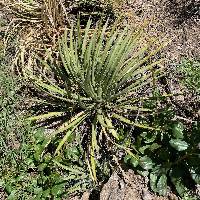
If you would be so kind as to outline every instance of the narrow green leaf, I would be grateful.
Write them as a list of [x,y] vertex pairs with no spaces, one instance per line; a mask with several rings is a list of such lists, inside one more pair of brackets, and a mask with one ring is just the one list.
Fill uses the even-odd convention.
[[80,123],[87,117],[88,113],[83,112],[85,111],[79,113],[73,117],[68,121],[66,122],[61,126],[54,132],[51,135],[51,137],[55,137],[56,135],[69,129],[75,126]]
[[62,168],[73,173],[78,174],[84,174],[83,169],[81,168],[77,168],[79,167],[74,168],[64,165],[60,163],[54,159],[53,161],[57,166]]
[[66,102],[71,103],[75,103],[75,101],[74,100],[63,97],[57,94],[54,94],[50,91],[46,90],[38,85],[36,83],[36,88],[42,92],[45,92],[43,93],[47,94],[52,97]]
[[114,127],[110,126],[108,126],[105,122],[105,118],[103,114],[97,114],[97,119],[102,126],[109,129],[114,129]]
[[88,35],[89,31],[92,21],[89,19],[86,26],[85,31],[85,33],[82,45],[82,53],[81,57],[83,58],[85,53],[86,47],[88,40],[87,42],[88,38],[89,34]]
[[136,126],[140,128],[141,128],[152,130],[161,130],[158,128],[149,127],[149,126],[137,123],[135,123],[126,118],[115,113],[116,114],[114,114],[111,116],[125,123]]
[[130,85],[124,89],[122,90],[120,90],[119,85],[118,87],[117,85],[117,90],[119,90],[118,93],[116,90],[116,94],[115,94],[110,97],[109,98],[110,101],[120,97],[121,96],[125,95],[132,92],[132,91],[136,91],[138,88],[142,88],[143,86],[147,85],[152,82],[152,76],[150,73],[147,75],[143,74],[145,75],[141,76],[143,77],[134,82]]
[[[114,63],[113,68],[113,72],[111,78],[108,79],[108,89],[113,82],[113,81],[117,82],[121,79],[118,79],[118,77],[121,77],[128,71],[122,72],[124,69],[124,63],[126,63],[126,60],[128,59],[130,52],[132,52],[134,48],[136,48],[137,45],[136,45],[139,40],[139,38],[141,35],[141,30],[138,30],[134,35],[132,31],[128,33],[126,38],[123,42],[123,44],[121,48],[121,53],[119,50],[119,60],[117,64],[116,62],[116,67]],[[127,69],[130,70],[130,68]],[[122,75],[119,75],[120,74]]]
[[[142,48],[138,51],[137,52],[135,56],[135,54],[125,62],[123,64],[121,72],[118,74],[118,78],[117,81],[121,80],[122,78],[124,79],[128,80],[127,79],[131,73],[139,67],[142,66],[142,65],[145,61],[149,59],[149,56],[144,57],[143,54],[146,52],[150,45],[154,43],[155,41],[156,40],[152,40],[151,42],[144,47]],[[126,76],[126,78],[124,78],[122,77]]]
[[108,58],[110,54],[110,50],[118,34],[118,30],[115,31],[113,28],[114,32],[113,33],[107,41],[105,47],[104,46],[104,51],[102,53],[100,62],[98,66],[97,73],[98,78],[97,79],[98,82],[102,83],[103,78],[104,80],[104,76],[102,76],[102,75],[104,71],[104,68],[106,60],[108,60]]
[[91,150],[91,156],[90,154],[91,158],[91,168],[93,175],[95,183],[97,181],[96,168],[95,152],[96,149],[98,149],[97,142],[97,138],[96,140],[97,135],[96,128],[96,118],[95,120],[92,124],[92,144],[90,148]]
[[87,185],[88,184],[79,182],[75,184],[71,187],[67,189],[66,190],[67,193],[70,194],[74,194],[75,192],[79,192],[85,189],[86,191],[87,187]]
[[65,136],[63,138],[59,143],[58,147],[56,148],[55,155],[58,153],[64,144],[66,142],[73,132],[74,128],[73,130],[67,130],[67,132]]
[[93,172],[91,168],[90,161],[89,163],[89,158],[87,156],[85,151],[85,160],[89,170],[90,174],[91,177],[94,182],[96,182],[95,178],[93,174]]
[[160,64],[163,60],[161,59],[148,65],[140,66],[141,65],[137,66],[133,66],[133,67],[128,69],[128,71],[124,72],[120,77],[119,75],[119,80],[117,80],[121,82],[118,85],[118,87],[122,86],[125,82],[131,79],[137,81],[136,77],[139,75],[141,75],[145,73],[146,75],[148,71],[149,72],[151,73],[151,71],[155,65],[156,65]]
[[105,88],[109,89],[109,87],[113,82],[114,81],[117,74],[117,72],[120,68],[122,66],[118,64],[121,63],[123,63],[125,59],[128,55],[130,50],[129,51],[127,47],[129,47],[131,42],[130,42],[132,38],[132,33],[125,33],[128,31],[124,30],[125,32],[123,36],[123,33],[120,34],[121,40],[117,41],[116,42],[114,46],[116,48],[112,51],[111,49],[111,56],[109,59],[109,63],[106,65],[108,69],[106,70],[105,71],[105,75],[104,82]]
[[53,92],[63,95],[63,96],[67,94],[66,91],[60,88],[54,84],[53,83],[53,82],[49,80],[46,76],[42,75],[44,79],[45,78],[49,83],[49,84],[44,83],[42,80],[37,77],[33,75],[30,75],[29,73],[29,77],[33,80],[35,84],[43,88],[48,90],[49,92]]
[[130,106],[126,105],[124,106],[119,106],[119,108],[130,110],[135,111],[149,112],[151,111],[152,113],[152,109],[149,109],[135,106]]
[[96,168],[96,164],[95,155],[94,149],[95,148],[91,147],[91,153],[90,157],[91,161],[91,168],[94,179],[95,182],[97,182]]
[[[109,131],[112,135],[114,137],[118,140],[119,140],[119,136],[116,130],[113,128],[112,129],[110,128]],[[114,127],[113,126],[112,121],[107,117],[105,117],[105,120],[108,127]]]
[[97,142],[97,137],[96,139],[97,135],[97,124],[96,117],[94,121],[92,124],[92,145],[93,149],[98,151],[98,147],[99,149]]

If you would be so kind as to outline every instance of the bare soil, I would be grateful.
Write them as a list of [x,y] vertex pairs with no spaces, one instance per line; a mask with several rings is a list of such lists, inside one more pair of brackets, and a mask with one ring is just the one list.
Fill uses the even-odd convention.
[[148,178],[145,178],[139,175],[137,175],[131,170],[129,170],[129,171],[125,173],[127,180],[123,181],[117,174],[113,174],[109,180],[104,186],[101,192],[100,196],[100,200],[178,200],[179,198],[175,195],[169,191],[166,197],[160,197],[153,193],[149,191],[148,182]]
[[144,20],[148,20],[149,24],[147,28],[147,31],[150,35],[160,37],[164,37],[169,39],[169,45],[165,48],[164,53],[166,60],[170,63],[175,62],[179,62],[183,57],[196,58],[200,57],[200,0],[131,0],[128,4],[124,5],[123,9],[128,19],[128,22],[136,25],[143,24]]
[[169,190],[166,197],[158,196],[150,191],[148,185],[148,179],[147,177],[145,178],[139,175],[137,175],[131,170],[127,171],[129,172],[124,172],[123,178],[122,178],[116,173],[113,174],[108,181],[103,187],[99,195],[93,195],[89,193],[91,192],[85,192],[81,198],[75,197],[76,198],[71,198],[68,200],[180,200],[180,198],[179,198]]

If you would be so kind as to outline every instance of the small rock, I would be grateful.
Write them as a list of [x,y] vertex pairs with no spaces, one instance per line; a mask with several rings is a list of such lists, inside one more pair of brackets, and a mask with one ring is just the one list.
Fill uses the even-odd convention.
[[152,196],[149,191],[145,188],[145,189],[142,190],[142,199],[145,200],[153,200]]
[[83,193],[83,194],[81,198],[81,200],[89,200],[90,194],[90,192],[87,192]]

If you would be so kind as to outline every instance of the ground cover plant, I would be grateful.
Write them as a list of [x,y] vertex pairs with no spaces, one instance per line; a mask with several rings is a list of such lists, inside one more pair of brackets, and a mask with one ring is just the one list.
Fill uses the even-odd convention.
[[[167,97],[163,97],[156,86],[153,93],[154,99],[145,101],[147,108],[153,108],[158,111],[150,117],[146,118],[140,118],[151,126],[160,126],[160,131],[139,131],[134,147],[138,151],[136,155],[140,158],[140,162],[130,155],[125,156],[124,161],[129,165],[145,176],[149,176],[149,183],[152,190],[162,195],[166,195],[167,191],[167,187],[169,183],[172,184],[182,199],[199,199],[199,196],[195,194],[195,188],[199,183],[199,159],[200,151],[199,146],[200,142],[199,133],[200,133],[198,117],[193,116],[192,120],[185,118],[178,117],[176,111],[173,109],[172,104],[162,106]],[[177,67],[177,72],[180,78],[180,82],[187,88],[186,93],[190,95],[197,100],[193,103],[199,104],[198,98],[200,93],[198,93],[199,87],[198,83],[199,77],[199,64],[198,60],[183,59]]]
[[[199,168],[199,157],[200,153],[199,144],[200,140],[199,135],[200,131],[199,126],[199,122],[195,121],[191,124],[189,129],[181,121],[176,119],[176,114],[170,106],[167,106],[154,115],[147,119],[143,118],[142,121],[148,120],[148,123],[155,126],[157,124],[161,129],[158,131],[142,131],[137,137],[134,147],[137,151],[137,157],[139,157],[139,161],[130,155],[128,155],[124,158],[126,163],[130,165],[140,173],[146,176],[149,176],[149,181],[151,189],[161,195],[166,195],[168,190],[167,188],[169,183],[173,185],[178,194],[184,199],[197,199],[199,198],[191,188],[195,188],[195,185],[199,184],[200,169]],[[148,106],[156,108],[156,104],[155,100],[147,101]]]
[[[82,151],[81,146],[73,143],[64,152],[64,156],[62,158],[60,156],[54,157],[49,152],[45,152],[41,158],[41,154],[44,150],[44,146],[42,145],[47,138],[44,134],[44,130],[32,127],[26,122],[25,118],[21,113],[22,109],[20,107],[25,98],[20,91],[23,85],[19,78],[14,75],[12,75],[11,68],[6,65],[2,58],[0,77],[0,90],[1,94],[0,103],[1,107],[0,118],[0,129],[1,133],[0,138],[0,153],[1,157],[0,166],[0,189],[5,192],[1,192],[1,199],[49,199],[47,198],[60,199],[66,197],[70,194],[76,192],[84,191],[92,186],[87,169],[86,165],[79,160]],[[65,166],[60,164],[60,160],[65,163]],[[72,164],[74,168],[70,168]],[[78,137],[76,141],[78,142]]]
[[183,79],[182,81],[184,85],[186,85],[187,88],[198,94],[199,94],[200,84],[200,76],[199,72],[200,66],[200,62],[197,60],[184,59],[178,67],[179,71],[182,73]]
[[[68,198],[71,193],[76,193],[84,191],[92,186],[88,175],[82,163],[79,162],[79,154],[80,156],[79,148],[74,146],[65,151],[65,157],[62,157],[62,163],[65,159],[65,166],[60,163],[61,158],[57,157],[52,158],[50,153],[45,154],[41,159],[40,155],[43,150],[43,146],[41,145],[45,139],[45,137],[41,130],[36,132],[32,132],[32,136],[34,134],[34,138],[30,137],[28,145],[22,143],[23,147],[21,149],[22,153],[16,152],[16,155],[20,154],[21,159],[17,166],[12,166],[12,168],[7,171],[3,170],[3,174],[1,176],[1,186],[4,190],[8,199],[47,199],[51,198],[56,199]],[[26,155],[22,152],[26,150]],[[72,163],[74,168],[71,168]],[[30,144],[30,139],[32,140]],[[68,163],[70,166],[67,166]]]

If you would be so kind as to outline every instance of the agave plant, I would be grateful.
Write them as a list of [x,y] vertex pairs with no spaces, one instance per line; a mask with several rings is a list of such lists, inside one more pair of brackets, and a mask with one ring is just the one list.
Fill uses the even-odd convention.
[[[160,76],[162,70],[159,66],[160,60],[154,62],[150,62],[150,58],[158,52],[164,44],[158,46],[156,41],[144,42],[144,32],[142,28],[137,30],[129,30],[128,26],[123,30],[117,27],[117,23],[115,23],[112,29],[108,31],[108,22],[102,26],[97,24],[92,33],[90,28],[93,22],[89,20],[83,34],[78,21],[76,28],[72,25],[70,30],[66,30],[59,42],[59,49],[61,60],[61,64],[52,64],[53,62],[46,62],[39,58],[40,62],[43,66],[51,72],[54,72],[55,79],[50,78],[41,72],[39,77],[30,72],[29,76],[37,88],[45,94],[57,99],[64,106],[63,111],[43,113],[42,115],[32,116],[28,120],[44,120],[64,115],[69,112],[71,117],[54,131],[50,137],[49,143],[54,136],[65,133],[56,149],[55,154],[59,153],[66,144],[68,139],[76,129],[88,120],[90,128],[89,134],[90,138],[87,142],[90,155],[87,161],[92,178],[96,181],[96,164],[95,153],[99,147],[99,135],[102,134],[114,145],[118,145],[119,134],[116,125],[120,123],[124,123],[142,128],[153,129],[153,128],[133,121],[128,117],[130,113],[138,111],[145,112],[150,110],[135,105],[139,100],[136,94],[138,90],[145,86],[149,86],[152,81]],[[153,45],[157,46],[154,50],[149,49]],[[48,104],[48,98],[44,100]],[[54,59],[50,57],[51,61]]]

